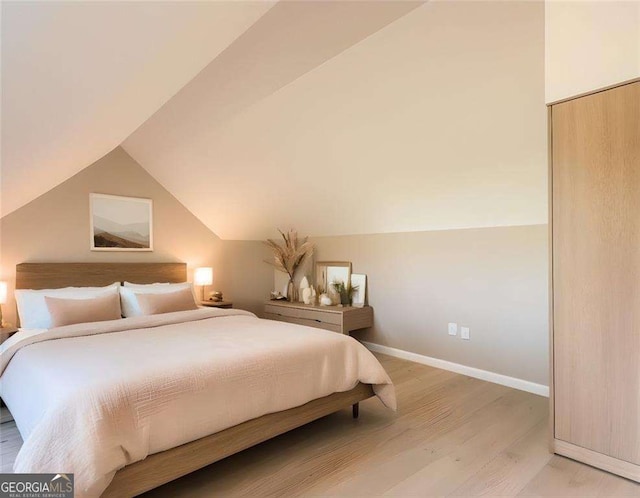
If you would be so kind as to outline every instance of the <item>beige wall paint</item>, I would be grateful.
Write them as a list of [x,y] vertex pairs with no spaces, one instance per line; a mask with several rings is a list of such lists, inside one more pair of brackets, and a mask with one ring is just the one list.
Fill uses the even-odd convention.
[[576,1],[546,0],[545,28],[546,101],[551,102],[635,78],[640,77],[640,0],[615,1]]
[[[259,239],[274,235],[274,227],[297,227],[303,234],[328,235],[363,233],[387,233],[487,226],[546,223],[546,112],[544,102],[544,2],[445,2],[425,3],[283,87],[239,110],[236,102],[245,92],[227,92],[231,99],[221,111],[232,108],[238,112],[219,122],[214,85],[191,85],[126,141],[123,147],[207,225],[224,239]],[[242,86],[265,88],[264,82],[258,77],[242,81]],[[367,3],[352,2],[362,6],[361,16],[368,17]],[[199,126],[193,131],[194,118]]]
[[[344,260],[353,262],[353,272],[367,274],[369,304],[374,307],[374,328],[353,334],[360,339],[546,385],[548,381],[548,270],[547,225],[526,226],[313,238],[316,248],[315,260]],[[471,341],[466,341],[447,335],[447,325],[451,321],[471,328]],[[276,286],[282,288],[282,279],[278,276]]]
[[[194,267],[211,265],[214,269],[214,288],[222,290],[228,299],[236,299],[240,307],[259,311],[258,296],[267,296],[271,286],[269,279],[271,273],[264,264],[263,280],[259,280],[261,269],[254,263],[265,257],[265,249],[256,243],[241,244],[223,242],[184,207],[121,148],[117,148],[112,152],[55,188],[0,220],[0,279],[7,279],[12,290],[15,282],[15,265],[22,262],[150,262],[179,261],[188,263],[189,279]],[[91,192],[151,198],[154,202],[154,251],[135,253],[90,252],[89,247],[89,196]],[[12,298],[4,308],[6,312],[5,320],[15,322],[15,304]]]
[[234,302],[234,307],[251,311],[261,316],[263,312],[264,303],[268,298],[273,286],[273,268],[264,262],[271,257],[271,251],[260,241],[225,241],[223,243],[223,266],[226,276],[223,291],[228,298]]

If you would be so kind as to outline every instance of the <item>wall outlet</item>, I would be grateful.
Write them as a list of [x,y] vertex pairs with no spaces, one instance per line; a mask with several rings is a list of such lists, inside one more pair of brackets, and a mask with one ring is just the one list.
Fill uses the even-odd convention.
[[449,323],[448,326],[448,334],[452,336],[456,336],[458,328],[457,323]]
[[461,327],[461,338],[464,340],[470,340],[470,328],[466,327]]

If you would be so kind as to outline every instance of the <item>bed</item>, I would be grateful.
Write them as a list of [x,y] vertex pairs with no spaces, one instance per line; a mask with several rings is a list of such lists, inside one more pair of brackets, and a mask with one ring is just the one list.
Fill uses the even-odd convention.
[[[353,407],[356,415],[358,402],[376,395],[390,408],[396,408],[392,382],[372,354],[351,337],[296,325],[257,319],[253,314],[239,310],[200,309],[194,310],[59,327],[45,331],[21,331],[0,347],[0,393],[8,406],[25,441],[16,460],[15,472],[73,472],[76,477],[76,496],[135,496],[240,451],[338,410]],[[141,284],[157,282],[185,282],[187,266],[181,263],[136,264],[100,263],[25,263],[16,267],[16,289],[48,289],[72,286],[102,286],[125,280]]]

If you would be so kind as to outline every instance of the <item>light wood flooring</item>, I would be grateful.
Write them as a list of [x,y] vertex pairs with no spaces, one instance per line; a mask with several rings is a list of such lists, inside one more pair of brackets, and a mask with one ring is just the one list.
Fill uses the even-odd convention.
[[[395,414],[385,409],[376,398],[361,403],[360,419],[352,420],[350,409],[334,414],[226,459],[148,493],[145,498],[236,496],[485,496],[640,497],[640,485],[579,463],[548,453],[548,399],[538,396],[445,371],[377,354],[396,385],[399,409]],[[8,472],[21,443],[15,424],[10,421],[0,425],[1,472]]]

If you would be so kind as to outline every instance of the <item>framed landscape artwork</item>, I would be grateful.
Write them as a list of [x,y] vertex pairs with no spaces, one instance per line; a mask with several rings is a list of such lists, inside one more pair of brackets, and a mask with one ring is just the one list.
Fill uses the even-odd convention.
[[153,251],[153,228],[152,211],[153,205],[151,199],[129,197],[92,193],[90,197],[90,226],[91,250],[96,251]]

